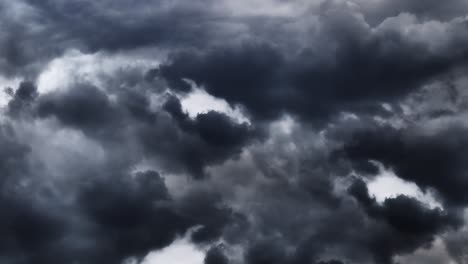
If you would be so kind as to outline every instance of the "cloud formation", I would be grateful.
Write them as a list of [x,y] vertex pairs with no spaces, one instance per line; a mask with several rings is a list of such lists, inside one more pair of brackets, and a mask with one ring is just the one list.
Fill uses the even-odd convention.
[[[0,85],[2,90],[0,116],[0,234],[0,262],[16,264],[47,263],[111,264],[148,263],[151,254],[183,240],[204,254],[204,264],[363,264],[468,263],[466,209],[468,205],[466,163],[468,150],[467,113],[468,5],[463,1],[423,1],[319,0],[192,1],[166,0],[130,1],[0,0]],[[377,199],[368,187],[385,173],[390,172],[423,195],[399,194]],[[211,100],[187,100],[198,92]]]

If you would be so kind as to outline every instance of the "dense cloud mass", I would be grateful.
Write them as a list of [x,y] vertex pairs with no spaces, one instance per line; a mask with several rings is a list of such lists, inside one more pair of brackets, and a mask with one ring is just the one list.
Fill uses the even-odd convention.
[[0,0],[0,231],[0,263],[25,264],[152,264],[156,263],[237,264],[468,264],[468,121],[468,2],[463,0],[435,1],[401,0],[253,0],[193,0],[97,1],[85,0]]

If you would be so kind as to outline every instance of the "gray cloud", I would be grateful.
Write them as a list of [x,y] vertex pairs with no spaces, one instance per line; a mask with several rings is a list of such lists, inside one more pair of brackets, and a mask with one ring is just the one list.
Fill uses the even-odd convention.
[[[13,78],[20,83],[1,95],[7,102],[0,111],[0,233],[0,263],[120,263],[132,257],[140,262],[149,252],[169,246],[179,237],[188,234],[190,242],[207,251],[204,263],[263,264],[314,264],[423,262],[432,256],[421,254],[437,241],[437,250],[446,250],[444,257],[460,263],[466,262],[466,224],[462,214],[467,206],[465,165],[466,147],[466,65],[468,37],[465,2],[455,0],[446,6],[434,1],[320,1],[312,2],[267,0],[256,3],[262,8],[245,8],[245,2],[199,0],[190,2],[157,0],[132,3],[125,1],[0,1],[1,26],[0,41],[0,80]],[[433,195],[440,207],[430,207],[423,198],[391,189],[396,194],[379,201],[371,187],[384,171],[392,173],[426,195]],[[223,106],[206,105],[197,114],[187,107],[186,99],[200,90]],[[236,109],[244,122],[222,107]],[[72,66],[64,71],[56,66]]]

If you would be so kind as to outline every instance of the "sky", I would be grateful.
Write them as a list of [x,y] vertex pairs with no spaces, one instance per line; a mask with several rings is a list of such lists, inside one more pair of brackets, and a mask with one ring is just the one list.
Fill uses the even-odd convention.
[[468,58],[468,1],[464,0],[146,0],[0,0],[0,263],[19,264],[452,264],[468,264]]

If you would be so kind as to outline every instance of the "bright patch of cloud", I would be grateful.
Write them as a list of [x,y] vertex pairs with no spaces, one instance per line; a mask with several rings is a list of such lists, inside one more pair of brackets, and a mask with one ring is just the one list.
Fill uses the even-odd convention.
[[231,117],[239,122],[245,122],[250,123],[249,121],[242,113],[239,108],[233,108],[224,100],[213,97],[204,90],[196,87],[192,83],[193,91],[185,97],[181,98],[182,109],[188,113],[190,117],[194,118],[197,114],[201,113],[205,113],[212,110],[224,113]]
[[140,264],[182,264],[203,264],[205,256],[205,252],[198,248],[193,244],[189,240],[188,235],[184,237],[176,240],[169,246],[160,250],[149,253]]
[[141,58],[136,58],[129,55],[117,54],[112,55],[101,53],[86,54],[76,50],[70,50],[61,57],[54,59],[46,66],[44,71],[39,76],[37,80],[38,92],[45,93],[59,89],[63,89],[77,81],[84,82],[100,87],[106,84],[104,77],[119,73],[119,71],[131,69],[138,69],[142,72],[155,67],[160,63],[156,60],[152,60]]
[[417,199],[432,208],[438,207],[442,209],[442,205],[428,192],[424,193],[416,184],[406,181],[396,176],[392,171],[381,169],[381,174],[368,182],[368,186],[370,194],[374,196],[378,202],[383,202],[387,198],[391,198],[395,197],[399,195],[406,195]]
[[15,89],[19,84],[22,80],[23,79],[17,78],[7,78],[3,76],[0,76],[0,108],[6,106],[9,100],[9,96],[4,92],[4,89],[9,88]]

